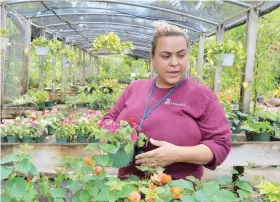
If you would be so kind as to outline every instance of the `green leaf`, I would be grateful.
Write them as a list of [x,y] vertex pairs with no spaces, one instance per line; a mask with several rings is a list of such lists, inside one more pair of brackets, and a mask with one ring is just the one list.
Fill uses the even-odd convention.
[[158,187],[154,190],[159,194],[161,194],[165,192],[167,190],[162,187]]
[[142,187],[142,188],[139,189],[139,191],[145,194],[148,194],[150,190],[150,189]]
[[34,200],[37,195],[37,193],[34,187],[35,186],[31,186],[28,191],[26,195],[24,196],[24,200],[22,201],[36,201]]
[[93,173],[93,170],[90,166],[86,165],[87,166],[83,166],[81,169],[81,172],[85,174],[88,174]]
[[235,185],[244,190],[249,191],[247,192],[252,192],[253,191],[251,185],[250,185],[246,182],[242,181],[238,181]]
[[180,198],[182,202],[195,202],[194,196],[186,195],[180,195]]
[[45,195],[47,195],[48,194],[51,187],[50,188],[50,184],[49,181],[45,181],[46,182],[42,182],[40,185],[40,194]]
[[134,191],[135,189],[135,188],[129,185],[125,185],[122,189],[122,193],[121,197],[127,197],[127,195],[128,195]]
[[200,190],[199,190],[195,192],[195,196],[197,201],[202,202],[211,202],[211,199],[207,192]]
[[15,154],[9,155],[4,156],[1,160],[1,164],[4,164],[16,161],[18,161],[20,157],[19,156],[16,152]]
[[35,166],[31,163],[31,166],[29,172],[34,175],[37,176],[39,176],[40,173],[39,172]]
[[10,202],[11,200],[9,196],[7,195],[5,195],[1,194],[1,202]]
[[100,190],[96,187],[89,184],[86,184],[86,189],[90,195],[94,197],[97,196],[97,195],[99,191]]
[[66,190],[62,188],[54,188],[56,189],[52,189],[50,192],[51,196],[55,198],[66,198]]
[[215,192],[220,188],[217,181],[209,181],[211,182],[204,183],[203,186],[203,191],[205,191],[210,194],[214,193]]
[[84,149],[85,150],[97,150],[99,145],[98,143],[91,143],[87,145]]
[[121,191],[117,190],[111,190],[113,191],[109,191],[108,196],[109,201],[116,201],[120,198],[121,194]]
[[135,166],[136,168],[144,172],[149,170],[150,168],[147,166]]
[[219,190],[212,195],[212,199],[213,198],[215,202],[228,202],[235,201],[236,199],[233,193],[227,190],[226,190],[222,189],[224,190]]
[[78,182],[73,180],[69,180],[67,183],[66,189],[67,188],[73,193],[71,194],[75,194],[79,189],[79,185]]
[[230,171],[232,174],[239,174],[237,170],[233,169]]
[[194,191],[194,187],[192,182],[180,179],[181,180],[174,180],[169,183],[170,186],[175,187],[180,187],[182,189],[188,189]]
[[56,198],[55,197],[54,202],[64,202],[64,200],[60,198]]
[[1,166],[0,170],[1,168],[1,180],[6,179],[7,179],[12,172],[13,167],[11,166]]
[[110,191],[110,189],[108,188],[101,190],[98,195],[97,195],[95,199],[97,200],[95,201],[108,201],[108,194]]
[[249,195],[250,197],[251,192],[245,191],[247,190],[239,189],[238,188],[237,192],[239,196],[240,199],[243,199],[248,197]]
[[23,197],[26,193],[27,189],[27,183],[24,179],[19,177],[16,177],[14,178],[10,181],[8,181],[6,186],[7,190],[7,192],[9,195],[14,197],[15,198],[19,198]]
[[232,178],[228,176],[222,176],[218,179],[218,183],[221,185],[225,185],[232,182]]
[[112,163],[110,158],[108,157],[110,156],[95,156],[95,158],[98,163],[99,164],[103,166],[108,166],[112,164],[110,163]]
[[118,150],[119,149],[115,146],[111,144],[100,144],[101,149],[105,152],[110,153],[111,153],[115,154]]
[[29,160],[25,159],[21,160],[23,161],[17,162],[16,162],[14,166],[16,170],[26,175],[28,175],[28,173],[31,167],[31,162]]
[[80,201],[86,202],[90,202],[92,198],[92,197],[87,190],[82,190],[80,193],[79,197]]

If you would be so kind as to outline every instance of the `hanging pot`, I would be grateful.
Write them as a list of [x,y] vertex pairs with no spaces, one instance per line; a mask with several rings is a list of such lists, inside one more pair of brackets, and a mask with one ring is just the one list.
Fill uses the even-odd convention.
[[232,66],[234,62],[235,54],[223,54],[222,59],[222,66]]
[[35,51],[36,55],[40,56],[44,56],[48,55],[50,48],[49,46],[43,47],[39,46],[35,46]]
[[1,47],[0,48],[5,50],[7,46],[7,45],[9,42],[9,38],[4,37],[0,37],[1,45]]

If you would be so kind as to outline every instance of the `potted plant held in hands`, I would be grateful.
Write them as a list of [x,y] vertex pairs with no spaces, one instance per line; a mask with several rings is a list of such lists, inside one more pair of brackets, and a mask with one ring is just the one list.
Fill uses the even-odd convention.
[[101,137],[99,138],[106,138],[107,142],[112,145],[113,145],[117,148],[117,152],[115,153],[108,153],[109,157],[113,160],[113,166],[118,168],[127,166],[128,165],[133,161],[134,156],[135,146],[138,147],[144,147],[146,143],[147,138],[144,134],[140,132],[140,127],[136,124],[134,119],[130,119],[127,123],[127,121],[120,121],[120,123],[112,122],[111,120],[107,120],[103,121],[100,125],[102,129],[100,133]]

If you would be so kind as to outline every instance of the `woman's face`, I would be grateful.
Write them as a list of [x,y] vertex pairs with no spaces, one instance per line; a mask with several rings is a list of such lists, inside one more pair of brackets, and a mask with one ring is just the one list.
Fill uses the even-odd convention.
[[182,36],[169,36],[167,37],[160,37],[157,41],[154,57],[153,55],[151,59],[152,64],[155,70],[158,75],[158,79],[157,83],[160,87],[165,88],[169,88],[175,85],[184,78],[187,69],[188,64],[187,45],[185,38]]

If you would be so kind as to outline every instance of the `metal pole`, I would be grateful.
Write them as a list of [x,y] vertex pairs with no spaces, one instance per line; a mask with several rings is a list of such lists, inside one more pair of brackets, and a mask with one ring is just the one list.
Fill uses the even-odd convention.
[[[44,88],[44,68],[43,70],[44,64],[44,56],[39,56],[40,58],[39,74],[39,90],[43,90]],[[40,36],[45,37],[45,30],[44,28],[40,28]]]
[[250,108],[252,89],[253,78],[254,70],[254,62],[256,46],[257,34],[257,30],[258,14],[256,10],[255,9],[251,9],[248,13],[247,17],[246,30],[246,37],[245,41],[246,45],[246,65],[243,74],[243,84],[244,82],[249,85],[245,87],[242,84],[241,89],[241,106],[242,112],[247,113],[249,112]]
[[[66,88],[65,87],[65,80],[66,82],[65,73],[65,62],[66,62],[63,58],[62,56],[61,68],[61,72],[62,78],[61,79],[62,89]],[[63,40],[62,43],[62,50],[65,50],[66,46],[65,40]]]
[[[52,90],[53,94],[55,92],[56,82],[56,58],[55,56],[53,61],[52,68]],[[56,42],[57,42],[57,36],[55,33],[53,36],[53,41]]]
[[[0,54],[1,52],[0,61],[0,90],[1,92],[0,95],[1,109],[0,120],[2,124],[2,114],[4,102],[4,78],[5,60],[5,50],[1,45],[0,49],[1,47]],[[1,14],[0,27],[2,28],[6,28],[6,19],[7,15],[5,6],[2,3],[1,6]]]
[[[220,80],[222,68],[222,64],[220,63],[223,62],[219,59],[217,62],[217,67],[215,71],[215,73],[213,85],[213,90],[216,95],[220,90]],[[224,36],[224,28],[223,26],[219,26],[217,30],[217,33],[216,40],[219,45],[223,40]]]
[[202,34],[200,35],[199,46],[198,54],[197,69],[197,75],[199,79],[199,82],[202,82],[201,67],[203,67],[204,63],[204,42],[205,38],[204,34]]

